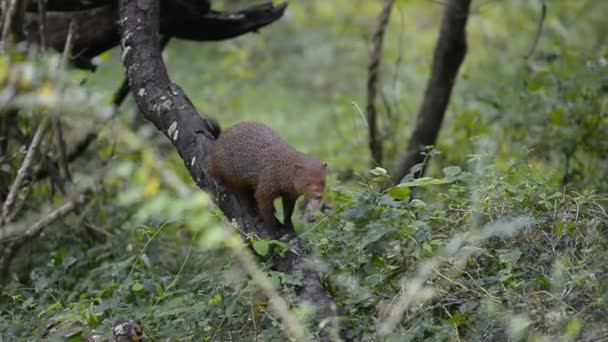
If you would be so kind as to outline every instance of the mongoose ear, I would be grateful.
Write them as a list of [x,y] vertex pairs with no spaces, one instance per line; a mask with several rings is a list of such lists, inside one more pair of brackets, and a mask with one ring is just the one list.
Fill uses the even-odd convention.
[[295,165],[294,163],[294,167],[297,169],[295,170],[299,170],[303,168],[304,167],[303,164],[297,163]]

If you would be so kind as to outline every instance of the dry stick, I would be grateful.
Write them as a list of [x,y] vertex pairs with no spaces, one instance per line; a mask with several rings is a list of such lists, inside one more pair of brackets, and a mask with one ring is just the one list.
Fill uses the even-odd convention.
[[58,149],[59,157],[59,161],[60,171],[62,172],[61,176],[70,182],[72,181],[72,176],[69,168],[69,164],[66,151],[66,147],[64,139],[60,119],[55,115],[52,120],[54,137]]
[[[71,182],[72,178],[71,173],[69,168],[69,164],[66,152],[66,147],[60,122],[58,115],[54,115],[52,119],[54,137],[57,145],[59,156],[59,165],[62,172],[61,176]],[[62,57],[62,62],[60,66],[61,70],[65,69],[69,61],[71,54],[76,26],[75,20],[72,19],[69,26],[69,29]]]
[[30,240],[40,234],[44,228],[53,223],[59,219],[64,217],[73,211],[78,207],[86,203],[87,199],[84,195],[80,194],[68,201],[64,204],[48,214],[26,230],[22,236],[14,242],[21,244]]
[[8,38],[9,33],[13,18],[15,14],[19,0],[5,0],[8,2],[8,6],[5,4],[6,12],[4,15],[4,23],[2,31],[2,35],[0,43],[0,53],[4,53],[6,42]]
[[379,165],[382,163],[383,155],[382,141],[378,137],[377,113],[375,103],[377,91],[377,85],[379,77],[379,71],[383,41],[383,39],[390,16],[392,7],[394,0],[386,0],[385,4],[380,14],[378,26],[373,37],[373,45],[371,53],[370,62],[368,66],[367,95],[367,103],[366,110],[369,132],[369,146],[374,165]]
[[45,116],[42,120],[32,140],[22,164],[17,173],[17,175],[12,185],[2,208],[0,219],[0,225],[6,224],[11,209],[14,204],[17,195],[24,181],[27,177],[28,173],[44,134],[48,125],[48,120]]
[[68,64],[71,57],[71,53],[73,46],[73,42],[74,36],[76,29],[76,23],[75,19],[72,19],[69,26],[69,29],[67,37],[62,56],[62,59],[60,68],[65,68]]
[[258,268],[254,261],[250,251],[244,248],[242,241],[238,235],[233,235],[224,241],[238,261],[243,270],[251,276],[257,286],[258,285],[269,300],[270,304],[273,309],[282,319],[286,329],[293,338],[298,341],[304,341],[308,335],[305,329],[300,323],[290,310],[287,303],[277,292],[270,281]]
[[[79,194],[51,212],[46,215],[27,229],[20,237],[10,242],[0,250],[0,288],[11,261],[22,245],[36,237],[48,226],[60,219],[66,216],[80,206],[86,203],[88,200],[84,195]],[[2,243],[0,240],[0,246]]]
[[543,26],[546,15],[547,9],[546,5],[545,0],[541,0],[541,16],[538,25],[537,31],[535,36],[533,42],[528,51],[522,58],[527,59],[531,57],[536,49],[537,46],[539,42],[542,31]]
[[37,0],[37,3],[39,15],[39,25],[40,43],[42,50],[46,49],[46,0]]

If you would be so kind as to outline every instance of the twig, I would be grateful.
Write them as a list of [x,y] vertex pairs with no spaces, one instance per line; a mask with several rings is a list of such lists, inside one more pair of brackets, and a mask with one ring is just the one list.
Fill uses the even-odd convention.
[[[84,205],[89,200],[84,195],[80,194],[71,199],[61,206],[46,215],[27,229],[16,239],[10,242],[6,243],[0,251],[0,286],[6,274],[11,261],[18,251],[23,245],[39,235],[47,227],[72,212],[80,206]],[[2,245],[1,240],[0,245]]]
[[[88,147],[96,138],[98,134],[90,132],[82,139],[75,143],[73,148],[67,153],[67,158],[68,162],[72,162],[78,158],[86,151]],[[50,175],[47,168],[41,168],[36,174],[29,179],[29,181],[35,181],[40,180]]]
[[5,201],[2,207],[0,218],[0,225],[5,225],[8,221],[10,211],[15,201],[15,199],[24,181],[27,177],[28,173],[44,134],[48,125],[48,118],[45,117],[40,124],[29,147],[22,164],[17,173],[17,175],[12,185]]
[[48,214],[33,225],[24,232],[16,241],[23,243],[28,241],[37,236],[49,225],[53,223],[59,219],[66,216],[80,206],[84,205],[88,199],[84,195],[80,194],[68,201],[64,204]]
[[[60,176],[71,182],[72,178],[71,173],[69,168],[69,164],[66,152],[65,140],[64,139],[60,120],[57,114],[52,116],[52,125],[55,141],[58,151],[59,157],[58,157]],[[62,55],[62,61],[60,67],[60,71],[66,68],[71,57],[71,53],[73,46],[73,40],[76,28],[76,23],[74,19],[72,19],[69,26],[69,29]]]
[[53,128],[53,132],[59,155],[59,161],[60,171],[62,171],[61,177],[62,177],[70,182],[72,181],[72,176],[69,168],[69,164],[66,151],[66,147],[61,125],[60,119],[56,116],[52,118]]
[[369,146],[374,165],[381,165],[383,156],[382,149],[382,141],[378,138],[377,119],[377,113],[375,103],[379,73],[383,40],[386,29],[390,17],[392,6],[395,0],[386,0],[385,4],[380,14],[378,26],[373,37],[373,45],[370,58],[370,62],[368,66],[367,95],[367,104],[366,108],[367,120],[369,124]]
[[37,3],[39,15],[39,25],[40,43],[42,50],[46,49],[46,0],[37,0]]
[[529,59],[533,54],[539,42],[541,35],[544,22],[546,16],[547,8],[545,0],[541,0],[541,16],[538,25],[537,31],[534,38],[533,42],[528,51],[524,56],[523,58],[525,59]]
[[62,56],[61,68],[65,68],[68,64],[70,59],[71,59],[71,51],[72,53],[74,35],[76,30],[76,22],[73,18],[70,22],[69,29],[64,48]]
[[5,5],[6,11],[4,14],[4,23],[2,31],[2,35],[0,43],[0,53],[4,53],[6,43],[10,30],[12,23],[13,18],[15,14],[18,4],[18,0],[6,0],[8,6]]

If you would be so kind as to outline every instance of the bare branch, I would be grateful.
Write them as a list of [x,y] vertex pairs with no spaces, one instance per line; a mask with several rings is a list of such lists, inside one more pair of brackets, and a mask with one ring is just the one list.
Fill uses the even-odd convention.
[[533,55],[540,40],[540,39],[542,32],[544,21],[546,17],[547,8],[545,0],[540,0],[541,2],[541,16],[539,20],[537,31],[534,38],[533,42],[528,51],[523,57],[524,59],[528,59]]
[[39,25],[40,43],[42,50],[46,49],[46,15],[46,0],[37,0],[38,11],[39,17]]
[[0,219],[0,225],[6,224],[16,197],[23,183],[26,179],[30,168],[48,125],[48,118],[43,118],[36,131],[22,164],[17,173],[17,175],[12,185],[2,208]]
[[4,247],[0,251],[0,286],[2,283],[7,273],[10,263],[20,248],[26,243],[37,237],[43,232],[45,228],[54,223],[58,220],[66,216],[79,207],[85,204],[88,200],[84,195],[79,194],[62,205],[49,213],[36,222],[17,238],[11,241],[0,241],[0,246]]
[[76,29],[76,22],[73,18],[70,22],[68,31],[67,36],[65,41],[65,45],[63,49],[62,57],[61,68],[65,68],[68,64],[71,57],[72,52],[74,43],[74,37]]
[[7,5],[5,5],[7,11],[4,13],[2,34],[0,44],[0,53],[4,53],[5,48],[8,37],[11,30],[11,26],[13,25],[13,21],[18,8],[22,0],[6,0]]
[[65,141],[63,137],[63,132],[60,121],[58,117],[53,117],[52,121],[52,125],[54,136],[55,142],[57,147],[58,155],[58,163],[62,172],[61,177],[63,177],[67,180],[71,182],[72,178],[67,157]]
[[367,93],[368,93],[366,111],[369,130],[369,146],[373,161],[377,165],[381,165],[383,157],[383,149],[382,142],[378,136],[377,119],[377,113],[375,103],[377,91],[377,85],[379,77],[382,48],[384,35],[388,24],[394,0],[386,0],[379,17],[379,22],[373,37],[373,46],[371,52],[370,61],[368,68]]

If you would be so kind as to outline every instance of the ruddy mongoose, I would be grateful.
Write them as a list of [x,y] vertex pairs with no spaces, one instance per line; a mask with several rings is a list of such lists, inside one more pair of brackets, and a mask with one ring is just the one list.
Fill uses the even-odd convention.
[[283,225],[293,227],[291,218],[297,198],[302,195],[306,195],[313,205],[321,206],[326,180],[326,174],[327,164],[296,150],[269,127],[263,124],[254,122],[241,122],[221,132],[212,150],[210,160],[210,168],[211,176],[219,180],[247,201],[254,199],[266,229],[272,232],[280,223],[275,216],[274,199],[282,197],[284,217]]

